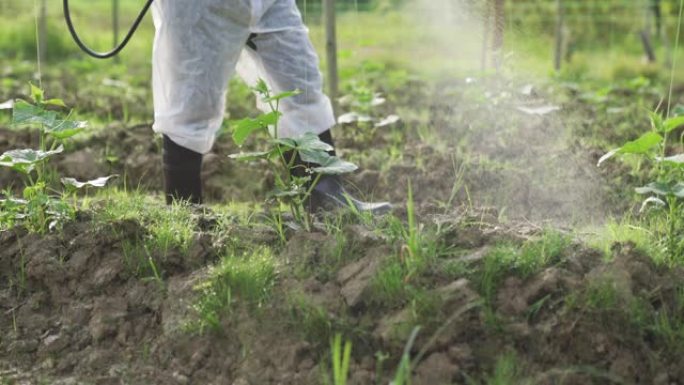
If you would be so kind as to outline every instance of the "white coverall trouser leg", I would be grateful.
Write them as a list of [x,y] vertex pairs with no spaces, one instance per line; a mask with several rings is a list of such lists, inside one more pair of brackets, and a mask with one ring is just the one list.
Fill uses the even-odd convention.
[[[280,109],[283,114],[279,124],[279,136],[292,137],[308,132],[319,134],[332,127],[335,121],[330,101],[322,92],[322,78],[318,66],[318,59],[294,0],[157,0],[153,6],[153,15],[156,31],[153,54],[153,86],[155,117],[154,131],[165,134],[178,144],[199,153],[209,153],[223,120],[228,82],[236,71],[249,85],[254,85],[259,78],[263,78],[275,93],[299,89],[301,94],[281,101]],[[253,39],[257,51],[245,47],[246,40],[252,32],[258,35]],[[266,106],[259,104],[259,108],[266,111]]]

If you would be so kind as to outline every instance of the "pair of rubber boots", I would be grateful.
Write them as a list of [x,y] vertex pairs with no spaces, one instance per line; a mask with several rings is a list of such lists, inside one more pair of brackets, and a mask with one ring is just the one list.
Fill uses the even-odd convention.
[[[202,190],[201,175],[202,155],[178,145],[164,134],[163,141],[163,166],[166,201],[168,205],[175,201],[186,201],[196,204],[202,204]],[[338,176],[323,175],[314,188],[306,205],[310,212],[332,211],[343,208],[351,208],[359,212],[369,212],[375,215],[379,215],[390,211],[392,207],[388,202],[372,203],[361,201],[353,197],[347,192]],[[334,147],[330,130],[318,135],[322,141]],[[295,161],[297,166],[307,165],[298,158]],[[295,170],[301,170],[301,167],[296,167]],[[334,150],[330,155],[335,155]]]

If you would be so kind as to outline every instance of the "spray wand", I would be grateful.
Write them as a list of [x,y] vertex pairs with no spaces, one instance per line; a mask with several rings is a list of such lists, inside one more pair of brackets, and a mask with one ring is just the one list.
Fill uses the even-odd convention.
[[126,47],[130,40],[137,30],[142,21],[152,4],[154,0],[148,0],[141,11],[121,43],[108,52],[97,52],[88,47],[81,39],[74,27],[69,6],[69,0],[63,0],[63,5],[65,21],[73,39],[82,51],[91,56],[98,59],[106,59],[111,58],[117,55]]

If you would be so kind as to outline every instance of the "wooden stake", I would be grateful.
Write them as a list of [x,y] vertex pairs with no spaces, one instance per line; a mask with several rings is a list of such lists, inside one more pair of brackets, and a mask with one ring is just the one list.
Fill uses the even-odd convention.
[[494,36],[493,41],[494,63],[497,73],[501,68],[503,64],[503,47],[504,43],[505,21],[505,0],[494,0]]
[[483,38],[482,42],[481,63],[481,71],[484,72],[487,70],[488,65],[489,51],[490,47],[489,43],[490,35],[490,25],[492,9],[490,0],[485,1],[485,8],[483,16]]
[[[112,17],[113,39],[113,43],[112,47],[116,47],[119,43],[119,11],[120,9],[119,4],[119,0],[113,0],[112,7]],[[114,57],[115,62],[120,62],[119,55]]]
[[564,9],[562,0],[556,0],[557,10],[556,35],[556,39],[554,59],[554,68],[557,72],[561,70],[562,57],[563,57],[564,36],[563,28],[564,30],[565,9]]
[[41,0],[38,30],[38,54],[40,62],[45,62],[47,55],[47,0]]
[[326,52],[327,68],[328,92],[331,100],[335,114],[336,116],[338,112],[338,92],[339,94],[338,84],[339,80],[338,75],[337,48],[336,29],[336,19],[335,0],[323,0],[323,10],[326,35]]

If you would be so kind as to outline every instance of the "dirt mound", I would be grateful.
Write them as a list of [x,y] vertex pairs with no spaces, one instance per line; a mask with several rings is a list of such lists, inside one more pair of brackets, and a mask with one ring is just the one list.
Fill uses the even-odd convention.
[[[147,231],[134,220],[99,226],[86,217],[66,226],[63,233],[42,236],[14,231],[0,234],[0,327],[6,331],[0,338],[0,361],[11,366],[0,368],[0,375],[12,383],[37,383],[42,380],[62,384],[112,384],[124,382],[138,384],[321,384],[329,361],[326,334],[333,330],[347,330],[355,343],[350,384],[366,385],[390,378],[413,325],[424,325],[414,347],[414,385],[462,383],[496,369],[506,351],[516,358],[516,375],[540,383],[581,384],[682,384],[684,365],[674,336],[669,337],[648,318],[664,314],[676,315],[681,306],[682,271],[659,268],[628,244],[616,245],[612,262],[601,262],[601,255],[576,243],[563,250],[561,258],[527,277],[509,271],[502,277],[500,287],[490,300],[481,289],[478,272],[484,270],[492,243],[521,241],[534,235],[496,224],[460,227],[461,231],[443,232],[441,241],[470,250],[439,263],[459,262],[467,267],[460,278],[433,268],[406,285],[431,292],[422,303],[380,304],[374,300],[374,278],[397,250],[391,242],[357,224],[345,228],[350,253],[359,253],[332,274],[316,273],[302,277],[302,268],[320,269],[336,246],[336,238],[322,233],[295,233],[280,252],[281,272],[269,305],[255,312],[240,306],[222,321],[221,331],[201,335],[187,330],[198,292],[195,288],[209,276],[208,266],[220,253],[220,240],[206,234],[197,236],[186,254],[175,250],[147,255],[162,272],[159,279],[141,277],[125,245],[146,237]],[[292,293],[307,299],[308,307],[292,305]],[[377,351],[389,353],[390,360],[378,362]],[[250,236],[236,227],[231,236]]]

